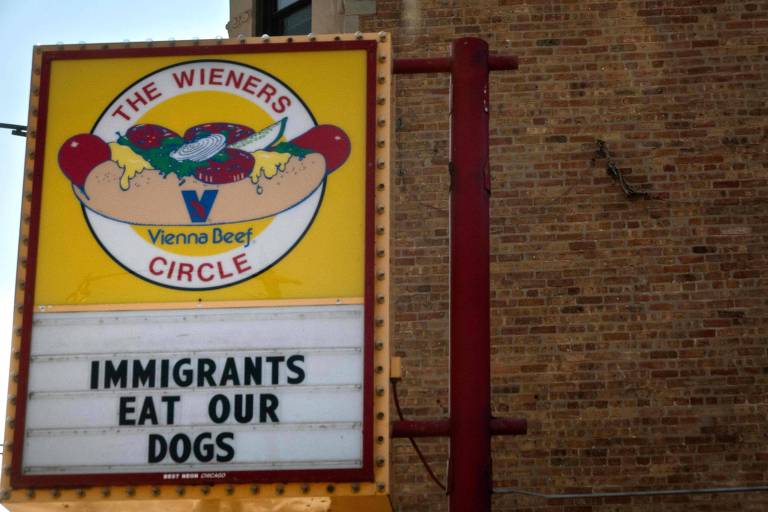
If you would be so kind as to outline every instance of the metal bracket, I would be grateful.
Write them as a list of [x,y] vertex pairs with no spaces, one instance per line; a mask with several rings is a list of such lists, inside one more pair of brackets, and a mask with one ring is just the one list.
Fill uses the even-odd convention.
[[27,126],[14,124],[0,123],[0,128],[9,129],[11,130],[11,134],[23,137],[27,137]]

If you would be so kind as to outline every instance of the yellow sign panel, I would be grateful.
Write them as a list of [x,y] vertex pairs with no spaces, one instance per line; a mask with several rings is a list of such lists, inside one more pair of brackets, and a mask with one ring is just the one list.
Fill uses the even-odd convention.
[[50,72],[51,90],[48,103],[36,299],[42,305],[71,305],[311,298],[320,297],[362,297],[366,147],[366,50],[306,51],[166,56],[54,60]]

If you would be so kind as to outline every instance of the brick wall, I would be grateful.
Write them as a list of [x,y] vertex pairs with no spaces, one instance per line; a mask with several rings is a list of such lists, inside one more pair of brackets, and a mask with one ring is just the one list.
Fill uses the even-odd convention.
[[[492,330],[494,414],[529,418],[528,436],[493,440],[495,485],[551,493],[765,485],[768,480],[768,51],[768,2],[731,0],[602,1],[582,0],[409,1],[377,0],[377,15],[360,17],[362,31],[393,31],[397,56],[444,56],[452,38],[470,35],[488,39],[493,52],[520,56],[520,70],[492,74]],[[397,76],[396,164],[393,170],[394,234],[395,350],[405,358],[400,400],[411,419],[447,416],[448,250],[448,79],[438,75]],[[707,511],[768,510],[768,493],[556,501],[507,495],[494,497],[494,510],[602,511],[623,510]],[[393,496],[398,511],[447,510],[447,499],[428,479],[406,440],[394,442]],[[602,139],[629,183],[651,194],[649,199],[628,200],[606,170],[606,160],[594,159],[597,139]],[[423,441],[421,445],[440,476],[445,476],[446,440]]]

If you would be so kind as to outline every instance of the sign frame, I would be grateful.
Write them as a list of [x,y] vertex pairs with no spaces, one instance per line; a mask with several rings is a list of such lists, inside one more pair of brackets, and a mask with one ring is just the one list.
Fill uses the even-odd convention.
[[[52,63],[57,60],[160,56],[196,57],[218,54],[345,50],[366,51],[365,226],[363,425],[363,463],[360,468],[259,471],[228,471],[225,479],[191,478],[183,480],[184,486],[204,486],[223,483],[240,487],[260,483],[286,482],[296,484],[296,493],[307,494],[303,489],[307,482],[350,482],[349,494],[373,494],[386,492],[388,477],[388,433],[389,307],[389,189],[389,154],[390,42],[386,34],[353,35],[286,38],[170,42],[166,43],[82,45],[35,47],[31,104],[18,268],[16,306],[6,439],[14,439],[4,455],[2,499],[13,499],[18,489],[130,486],[149,484],[155,486],[178,485],[163,480],[163,472],[61,475],[23,475],[22,466],[33,313],[51,311],[106,311],[183,308],[193,309],[206,308],[272,306],[283,301],[248,301],[73,306],[46,306],[35,303],[34,293],[40,219],[43,167],[48,100]],[[285,484],[274,484],[271,489],[278,495],[285,494]]]

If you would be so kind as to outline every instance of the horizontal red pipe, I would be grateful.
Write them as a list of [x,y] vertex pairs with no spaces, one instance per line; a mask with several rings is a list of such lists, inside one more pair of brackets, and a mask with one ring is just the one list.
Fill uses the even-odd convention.
[[488,61],[490,70],[492,71],[503,70],[514,70],[518,69],[518,61],[517,57],[511,56],[490,56]]
[[395,59],[393,65],[393,73],[398,74],[429,73],[451,72],[451,58],[418,58],[416,59]]
[[[397,74],[434,73],[446,73],[451,71],[452,58],[418,58],[414,59],[394,59],[393,72]],[[518,68],[518,61],[517,57],[511,56],[490,56],[488,60],[489,69],[493,71],[500,70],[513,70]]]
[[527,420],[519,418],[493,418],[490,422],[491,435],[523,435],[527,434]]
[[[392,422],[392,438],[444,437],[450,436],[450,424],[448,420],[410,421],[403,420]],[[492,435],[525,435],[527,432],[527,421],[524,419],[508,418],[495,418],[490,420],[490,429]]]

